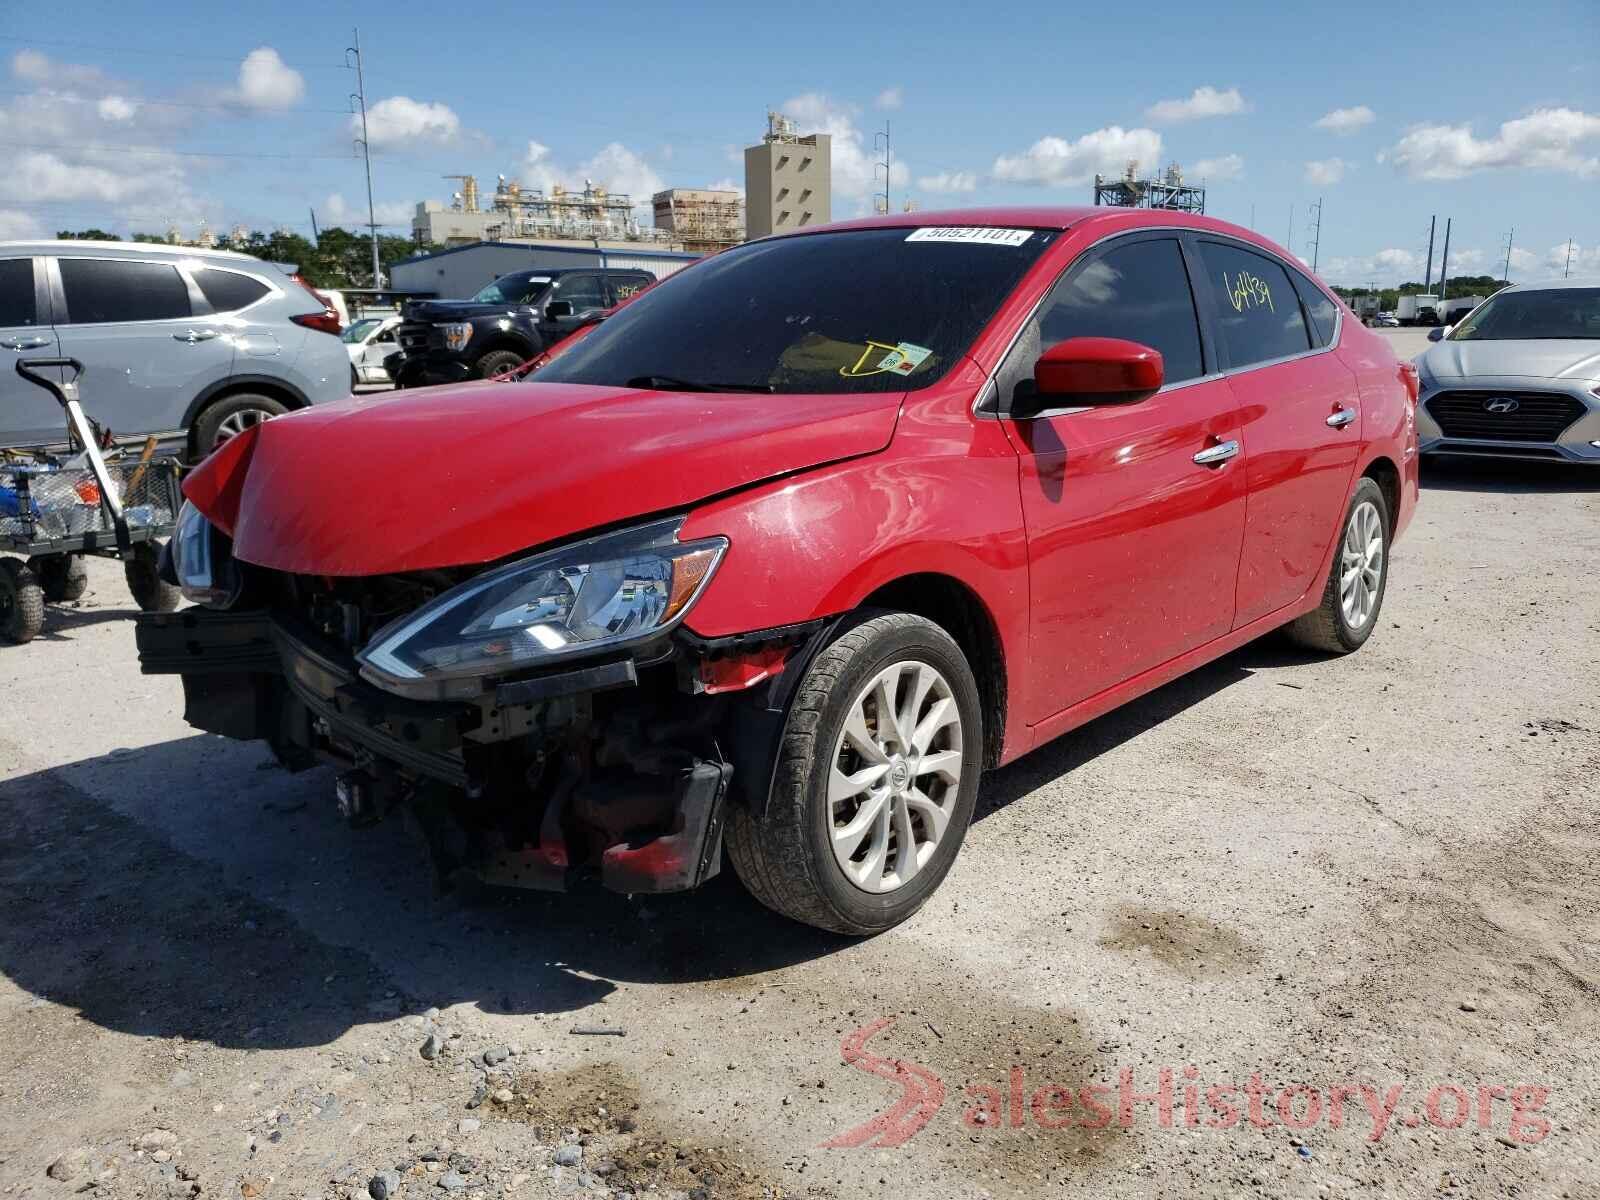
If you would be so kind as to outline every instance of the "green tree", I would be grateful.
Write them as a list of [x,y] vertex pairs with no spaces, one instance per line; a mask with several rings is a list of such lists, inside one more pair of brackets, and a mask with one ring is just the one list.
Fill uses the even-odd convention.
[[90,228],[76,231],[64,230],[57,231],[56,238],[62,240],[85,240],[118,241],[123,240],[118,236],[97,228]]

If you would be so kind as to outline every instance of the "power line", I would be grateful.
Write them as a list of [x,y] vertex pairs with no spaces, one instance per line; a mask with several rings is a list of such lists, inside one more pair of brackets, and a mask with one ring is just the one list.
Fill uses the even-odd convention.
[[[252,113],[259,111],[245,104],[237,102],[218,102],[206,104],[186,103],[152,100],[137,96],[122,97],[139,107],[155,107],[183,110]],[[99,99],[53,90],[47,84],[31,89],[0,89],[0,96],[15,96],[19,97],[46,96],[53,101],[66,101],[71,103],[96,104]],[[290,116],[302,113],[350,115],[348,108],[297,108],[270,111],[274,117]]]
[[[47,46],[91,51],[119,56],[131,54],[159,57],[180,58],[188,61],[203,60],[241,63],[247,55],[204,55],[181,51],[161,50],[123,46],[110,46],[57,39],[49,39],[0,34],[0,42],[18,43],[24,46]],[[314,64],[289,64],[297,69],[338,70],[349,70],[348,64]]]
[[0,147],[53,151],[111,153],[152,156],[171,156],[205,158],[304,160],[309,159],[326,159],[347,160],[353,158],[353,154],[276,153],[205,151],[63,143],[42,143],[0,142]]

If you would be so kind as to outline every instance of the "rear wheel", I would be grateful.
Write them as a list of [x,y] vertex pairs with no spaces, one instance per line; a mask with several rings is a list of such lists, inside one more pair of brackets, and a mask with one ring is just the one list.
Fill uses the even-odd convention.
[[198,457],[204,457],[232,438],[276,416],[282,415],[288,411],[287,406],[275,399],[261,394],[239,393],[224,398],[213,403],[200,414],[194,425],[194,444]]
[[787,917],[822,928],[857,935],[882,932],[912,915],[940,883],[955,859],[973,812],[981,769],[982,713],[976,681],[961,650],[946,632],[927,620],[910,614],[865,612],[818,655],[799,684],[786,720],[767,809],[760,817],[742,804],[729,810],[726,839],[736,872],[757,900]]
[[1285,630],[1291,639],[1306,647],[1338,654],[1350,653],[1364,645],[1377,623],[1386,586],[1391,518],[1383,492],[1371,478],[1362,477],[1350,502],[1341,534],[1335,546],[1327,585],[1318,608],[1289,624]]
[[145,542],[134,546],[130,556],[125,562],[125,578],[131,595],[140,609],[146,612],[170,612],[177,608],[182,598],[181,591],[161,578],[159,572],[159,551],[154,543]]
[[478,378],[489,379],[526,361],[525,356],[518,352],[509,350],[494,350],[487,353],[477,360],[474,366],[474,373]]
[[42,630],[44,615],[44,590],[34,574],[20,559],[0,558],[0,637],[17,645],[29,642]]
[[52,602],[69,602],[79,600],[87,589],[88,581],[86,567],[81,557],[67,554],[54,554],[29,558],[28,566],[40,583],[46,600]]

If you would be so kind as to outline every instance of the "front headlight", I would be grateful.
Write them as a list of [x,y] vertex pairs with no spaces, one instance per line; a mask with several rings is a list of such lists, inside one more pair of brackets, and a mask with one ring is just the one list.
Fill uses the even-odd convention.
[[170,544],[172,564],[182,595],[191,602],[215,609],[227,609],[235,603],[242,588],[242,576],[231,554],[231,542],[187,499],[181,509]]
[[470,323],[458,322],[442,324],[441,328],[447,348],[453,351],[459,351],[467,345],[473,335],[473,328]]
[[719,537],[682,544],[675,540],[684,518],[672,518],[539,554],[478,577],[437,597],[413,614],[382,627],[358,656],[365,678],[392,691],[420,693],[419,683],[431,685],[458,678],[499,675],[550,663],[575,654],[631,644],[669,630],[679,622],[708,582],[729,542]]

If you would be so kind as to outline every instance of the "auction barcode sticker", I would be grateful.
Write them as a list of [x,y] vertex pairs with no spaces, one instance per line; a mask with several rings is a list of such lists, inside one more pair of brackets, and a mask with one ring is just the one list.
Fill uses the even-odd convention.
[[971,243],[1015,247],[1022,245],[1032,236],[1032,230],[995,227],[918,227],[905,240],[909,242]]

